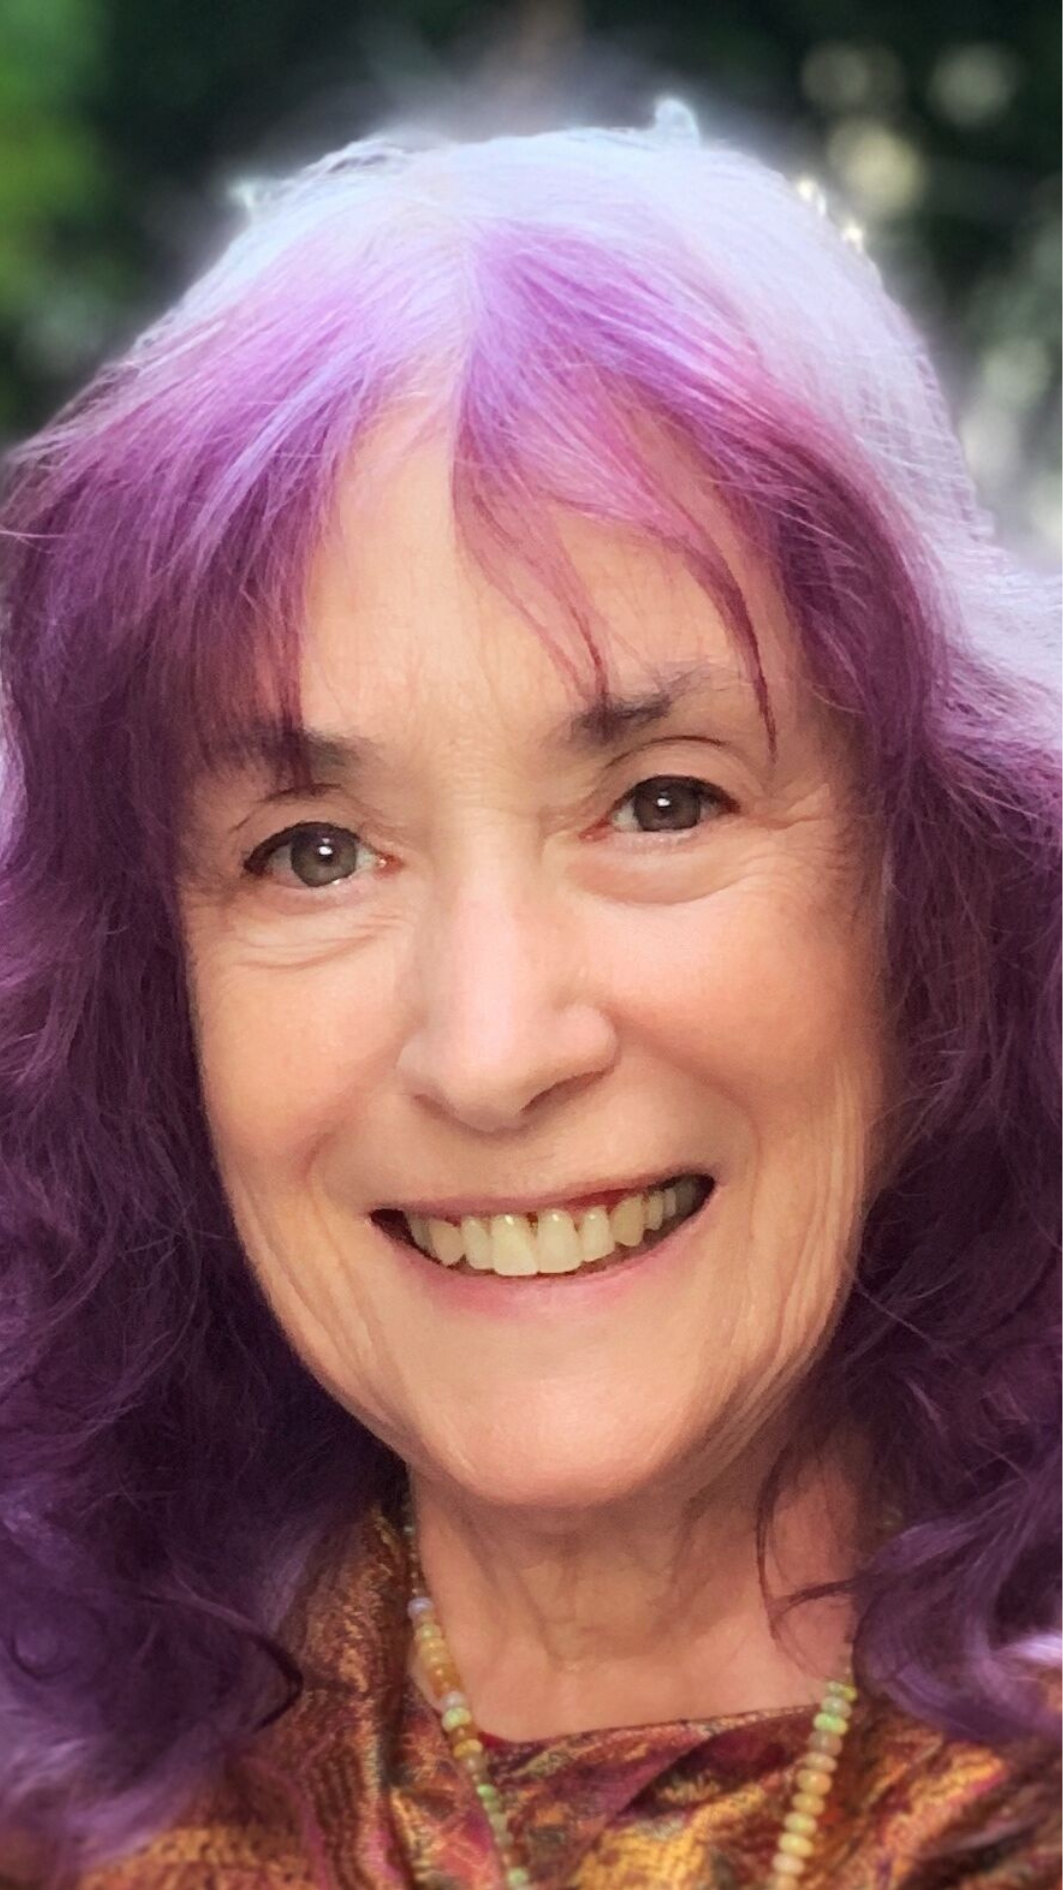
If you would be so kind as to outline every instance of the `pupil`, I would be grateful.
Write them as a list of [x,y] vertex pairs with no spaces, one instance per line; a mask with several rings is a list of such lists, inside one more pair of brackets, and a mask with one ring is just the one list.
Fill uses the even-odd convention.
[[342,849],[342,842],[325,834],[301,835],[291,842],[291,858],[293,870],[308,884],[329,884],[329,874],[336,868],[338,854]]
[[679,830],[695,826],[700,815],[702,803],[700,786],[693,782],[661,778],[641,785],[635,792],[634,802],[640,822],[652,829]]

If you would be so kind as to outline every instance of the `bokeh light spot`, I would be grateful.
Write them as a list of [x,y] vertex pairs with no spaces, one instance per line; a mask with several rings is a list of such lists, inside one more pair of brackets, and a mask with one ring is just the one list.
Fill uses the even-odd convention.
[[1009,108],[1022,80],[1023,63],[1013,48],[988,42],[949,47],[941,54],[934,65],[928,88],[930,102],[939,115],[961,128],[979,127],[997,119]]
[[827,140],[828,157],[854,205],[870,219],[889,219],[915,207],[926,189],[927,175],[925,160],[910,139],[874,118],[852,117],[839,122]]

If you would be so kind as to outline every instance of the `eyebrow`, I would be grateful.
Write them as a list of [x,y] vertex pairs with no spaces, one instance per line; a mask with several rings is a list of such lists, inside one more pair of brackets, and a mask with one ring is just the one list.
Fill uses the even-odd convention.
[[[747,687],[733,666],[714,658],[664,668],[653,688],[622,696],[604,689],[589,707],[572,713],[544,734],[542,747],[559,755],[601,752],[618,746],[624,738],[662,724],[682,704],[695,695],[747,696]],[[384,763],[385,752],[379,743],[363,735],[304,727],[295,731],[295,741],[313,772],[338,774],[353,779]],[[286,747],[281,723],[256,719],[214,747],[208,773],[267,771],[280,779]],[[742,745],[721,735],[707,734],[703,738],[722,748],[737,749]]]

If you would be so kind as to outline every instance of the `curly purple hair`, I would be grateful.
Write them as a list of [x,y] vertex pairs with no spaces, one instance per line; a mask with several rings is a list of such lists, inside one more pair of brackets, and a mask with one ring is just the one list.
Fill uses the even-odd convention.
[[[901,1526],[852,1577],[857,1682],[952,1736],[993,1744],[1057,1732],[1043,1677],[1058,1656],[1059,765],[1051,663],[1056,587],[1015,565],[979,508],[926,353],[866,258],[780,176],[733,150],[700,143],[674,106],[646,134],[572,130],[475,142],[366,140],[259,195],[246,226],[184,298],[9,461],[0,526],[3,609],[0,648],[0,1827],[27,1833],[46,1858],[45,1890],[149,1840],[217,1767],[297,1698],[302,1676],[281,1627],[316,1553],[388,1483],[394,1460],[316,1381],[287,1344],[240,1251],[206,1129],[188,1009],[176,896],[188,787],[253,718],[280,718],[288,767],[300,774],[299,645],[306,577],[341,474],[369,430],[398,405],[422,406],[452,428],[454,517],[473,555],[520,600],[522,568],[563,602],[592,657],[596,642],[549,518],[557,506],[645,535],[687,562],[756,657],[755,628],[692,499],[700,478],[767,562],[787,606],[813,688],[851,735],[864,828],[882,865],[884,960],[899,1064],[889,1168],[866,1216],[852,1292],[806,1387],[804,1421],[760,1493],[760,1561],[780,1491],[839,1425],[856,1425],[872,1442],[870,1503],[897,1511]],[[660,447],[682,454],[684,478],[662,481]]]

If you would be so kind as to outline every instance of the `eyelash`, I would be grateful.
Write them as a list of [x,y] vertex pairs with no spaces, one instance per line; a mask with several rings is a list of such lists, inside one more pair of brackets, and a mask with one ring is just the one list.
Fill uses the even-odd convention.
[[[304,821],[293,825],[259,843],[242,861],[243,869],[253,877],[268,878],[266,869],[273,855],[305,833],[347,835],[356,840],[361,837],[351,830],[334,823]],[[735,804],[730,796],[711,784],[696,777],[665,775],[648,777],[637,782],[610,810],[610,816],[614,815],[644,789],[654,787],[660,789],[692,788],[696,790],[702,808],[711,802],[722,813],[733,811]],[[702,823],[699,819],[693,826],[670,831],[636,833],[636,837],[677,842],[700,830]],[[303,891],[314,891],[309,887],[302,887]],[[318,889],[328,892],[329,886]],[[352,873],[347,878],[358,877]]]

